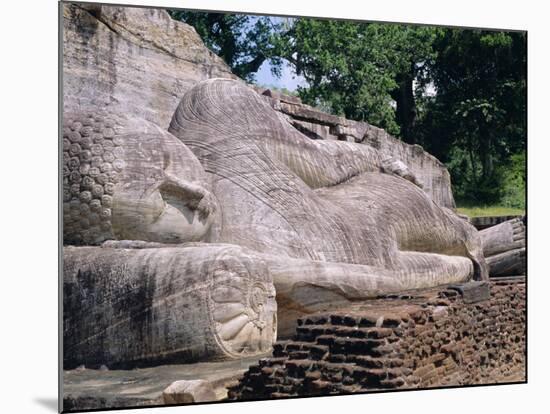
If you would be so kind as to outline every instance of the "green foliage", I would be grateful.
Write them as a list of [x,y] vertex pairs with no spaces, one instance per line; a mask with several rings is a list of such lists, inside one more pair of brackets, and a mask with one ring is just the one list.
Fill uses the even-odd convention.
[[506,207],[498,205],[486,205],[482,206],[474,206],[458,207],[457,210],[459,213],[467,215],[469,217],[476,217],[499,216],[503,216],[524,215],[526,211],[522,208],[518,208]]
[[526,160],[525,151],[521,152],[510,157],[509,163],[503,164],[500,168],[504,183],[501,196],[501,202],[503,206],[514,208],[525,209],[526,195]]
[[283,94],[291,96],[298,96],[298,92],[296,91],[292,91],[284,87],[279,87],[274,85],[268,84],[259,84],[256,86],[258,86],[282,93]]
[[432,56],[431,43],[435,30],[426,28],[382,24],[306,19],[295,19],[290,29],[275,38],[278,55],[292,64],[297,74],[304,76],[309,86],[299,89],[299,94],[303,101],[310,104],[329,108],[331,113],[342,115],[354,120],[365,121],[384,128],[394,135],[399,135],[400,128],[396,120],[395,103],[399,98],[394,96],[404,73],[420,80],[422,64]]
[[526,172],[525,151],[512,155],[497,166],[492,175],[484,176],[481,164],[477,158],[472,162],[469,153],[458,147],[452,147],[450,155],[450,161],[446,164],[453,179],[453,192],[459,205],[480,205],[498,203],[501,207],[520,209],[525,209],[526,187]]
[[438,55],[430,64],[427,70],[437,90],[437,95],[420,100],[421,115],[417,124],[421,145],[449,166],[457,199],[464,202],[485,203],[494,203],[506,196],[510,203],[509,176],[505,167],[515,154],[519,154],[525,150],[526,129],[526,39],[523,33],[481,31],[477,30],[447,29],[439,32],[433,46]]
[[481,164],[477,154],[466,150],[458,146],[450,148],[449,159],[446,165],[452,177],[453,191],[454,196],[458,204],[475,205],[479,205],[496,203],[500,201],[503,182],[503,178],[501,174],[483,175]]
[[179,10],[167,10],[172,18],[186,23],[193,26],[208,48],[225,60],[235,74],[250,82],[254,80],[254,75],[265,60],[270,59],[274,51],[273,33],[279,30],[279,26],[266,17],[258,17],[246,15],[202,12],[190,12]]

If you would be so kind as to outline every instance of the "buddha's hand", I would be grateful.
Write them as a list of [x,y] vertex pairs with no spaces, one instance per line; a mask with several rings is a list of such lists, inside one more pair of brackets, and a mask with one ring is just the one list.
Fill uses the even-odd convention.
[[164,181],[163,186],[167,186],[177,188],[186,206],[193,210],[197,211],[201,220],[205,220],[210,217],[212,217],[217,210],[217,200],[213,194],[201,185],[188,181],[183,180],[178,177],[168,175]]

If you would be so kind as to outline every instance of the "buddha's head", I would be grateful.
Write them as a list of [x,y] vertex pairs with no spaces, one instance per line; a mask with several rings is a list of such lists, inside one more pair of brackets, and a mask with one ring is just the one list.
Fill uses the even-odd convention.
[[96,111],[64,115],[63,142],[63,219],[65,244],[99,244],[106,240],[140,240],[167,243],[178,243],[203,240],[212,224],[216,210],[216,200],[209,190],[209,181],[199,161],[185,145],[169,133],[149,122],[125,116]]

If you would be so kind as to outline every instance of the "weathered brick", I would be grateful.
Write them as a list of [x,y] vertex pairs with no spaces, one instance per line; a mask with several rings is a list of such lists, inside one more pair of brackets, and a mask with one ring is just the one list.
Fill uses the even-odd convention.
[[[286,344],[275,344],[274,357],[280,361],[260,361],[243,376],[238,387],[231,387],[230,399],[276,395],[277,391],[287,395],[326,394],[341,393],[350,390],[406,387],[451,385],[481,383],[493,383],[495,379],[520,378],[525,374],[525,300],[524,287],[509,283],[499,291],[491,281],[492,297],[487,302],[465,305],[460,296],[446,295],[441,291],[428,295],[424,303],[415,296],[415,305],[404,305],[402,300],[377,299],[375,309],[321,315],[326,320],[304,318],[289,349]],[[318,380],[328,382],[330,387],[317,390],[308,385]],[[446,299],[451,304],[439,313],[445,317],[433,317],[436,307],[446,306]],[[289,352],[291,358],[303,358],[290,362],[287,366],[282,363],[289,359]],[[399,325],[392,327],[384,325],[393,319]],[[432,314],[432,322],[427,322],[426,315]]]
[[330,320],[331,324],[336,325],[352,326],[356,326],[357,322],[354,318],[348,315],[340,315],[336,314],[330,316]]
[[382,324],[383,327],[392,328],[396,327],[400,325],[403,317],[399,315],[391,314],[387,314],[389,315],[385,315],[383,319]]
[[432,355],[423,361],[425,362],[423,363],[429,364],[436,363],[442,361],[446,358],[446,354],[444,353],[439,353]]
[[387,379],[387,371],[384,369],[366,369],[364,381],[368,384],[375,385],[380,384],[380,381]]
[[321,372],[317,370],[315,371],[310,371],[305,374],[305,379],[308,380],[313,381],[317,380],[321,378]]
[[380,316],[378,315],[364,315],[360,317],[359,324],[360,327],[372,327],[376,326],[378,319],[379,321]]
[[424,382],[428,382],[434,379],[438,376],[438,373],[437,368],[434,367],[432,370],[426,372],[422,377],[422,381]]
[[329,350],[329,346],[317,345],[312,345],[308,348],[311,359],[318,360],[325,358],[328,354]]
[[368,368],[382,368],[384,367],[384,363],[382,359],[378,358],[373,358],[372,356],[364,355],[357,355],[353,360],[357,365]]
[[285,367],[290,376],[297,377],[303,377],[306,371],[311,367],[312,363],[311,361],[303,360],[286,360]]
[[277,392],[275,392],[271,394],[271,398],[277,399],[282,398],[287,398],[292,396],[291,394],[287,393]]
[[361,328],[356,327],[340,326],[336,328],[335,327],[334,332],[335,336],[341,337],[362,338],[366,338],[367,336],[367,331]]
[[318,315],[310,315],[304,318],[300,318],[300,319],[304,325],[323,325],[328,323],[329,319],[330,318],[326,315],[322,315],[316,314]]
[[405,385],[405,381],[403,378],[399,377],[398,378],[388,379],[380,381],[380,386],[383,388],[399,388]]
[[415,336],[419,336],[427,332],[431,332],[433,328],[431,325],[424,324],[426,325],[416,325],[414,329],[414,334]]
[[370,328],[366,331],[368,339],[369,338],[379,339],[388,337],[392,335],[393,334],[393,330],[389,328],[375,327],[374,328]]
[[381,348],[382,346],[387,344],[387,342],[383,340],[368,339],[348,338],[335,338],[334,343],[330,347],[331,352],[338,354],[343,354],[347,355],[352,354],[356,355],[357,354],[362,355],[372,353],[376,349]]
[[354,386],[341,385],[339,388],[340,393],[345,394],[352,394],[360,391],[362,389],[356,385]]
[[435,370],[435,366],[432,364],[428,364],[420,367],[413,371],[413,375],[419,377],[423,377],[428,373],[434,370]]
[[425,322],[427,319],[426,311],[422,309],[419,308],[419,309],[414,310],[409,313],[411,317],[417,324],[420,323],[425,323]]
[[309,357],[309,352],[305,351],[290,351],[292,352],[288,352],[288,357],[294,360],[299,360],[308,359]]

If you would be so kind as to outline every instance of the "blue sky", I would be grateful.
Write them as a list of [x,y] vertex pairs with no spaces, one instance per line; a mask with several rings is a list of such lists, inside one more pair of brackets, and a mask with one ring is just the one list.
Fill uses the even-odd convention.
[[265,61],[256,74],[256,84],[263,86],[274,86],[278,88],[285,88],[291,91],[295,91],[298,86],[306,86],[306,82],[304,78],[295,74],[291,66],[287,64],[281,69],[281,78],[275,77],[271,72],[271,66],[269,61]]
[[[256,84],[263,86],[273,86],[279,88],[285,88],[291,91],[295,91],[298,86],[307,86],[304,78],[295,74],[291,66],[285,61],[284,65],[281,69],[281,77],[279,78],[275,77],[271,72],[271,65],[269,61],[265,61],[256,73],[255,75],[256,79]],[[285,18],[272,16],[268,18],[275,24],[287,23],[288,25],[294,18]],[[250,29],[259,17],[260,16],[251,16],[252,18],[249,23],[249,27]]]

